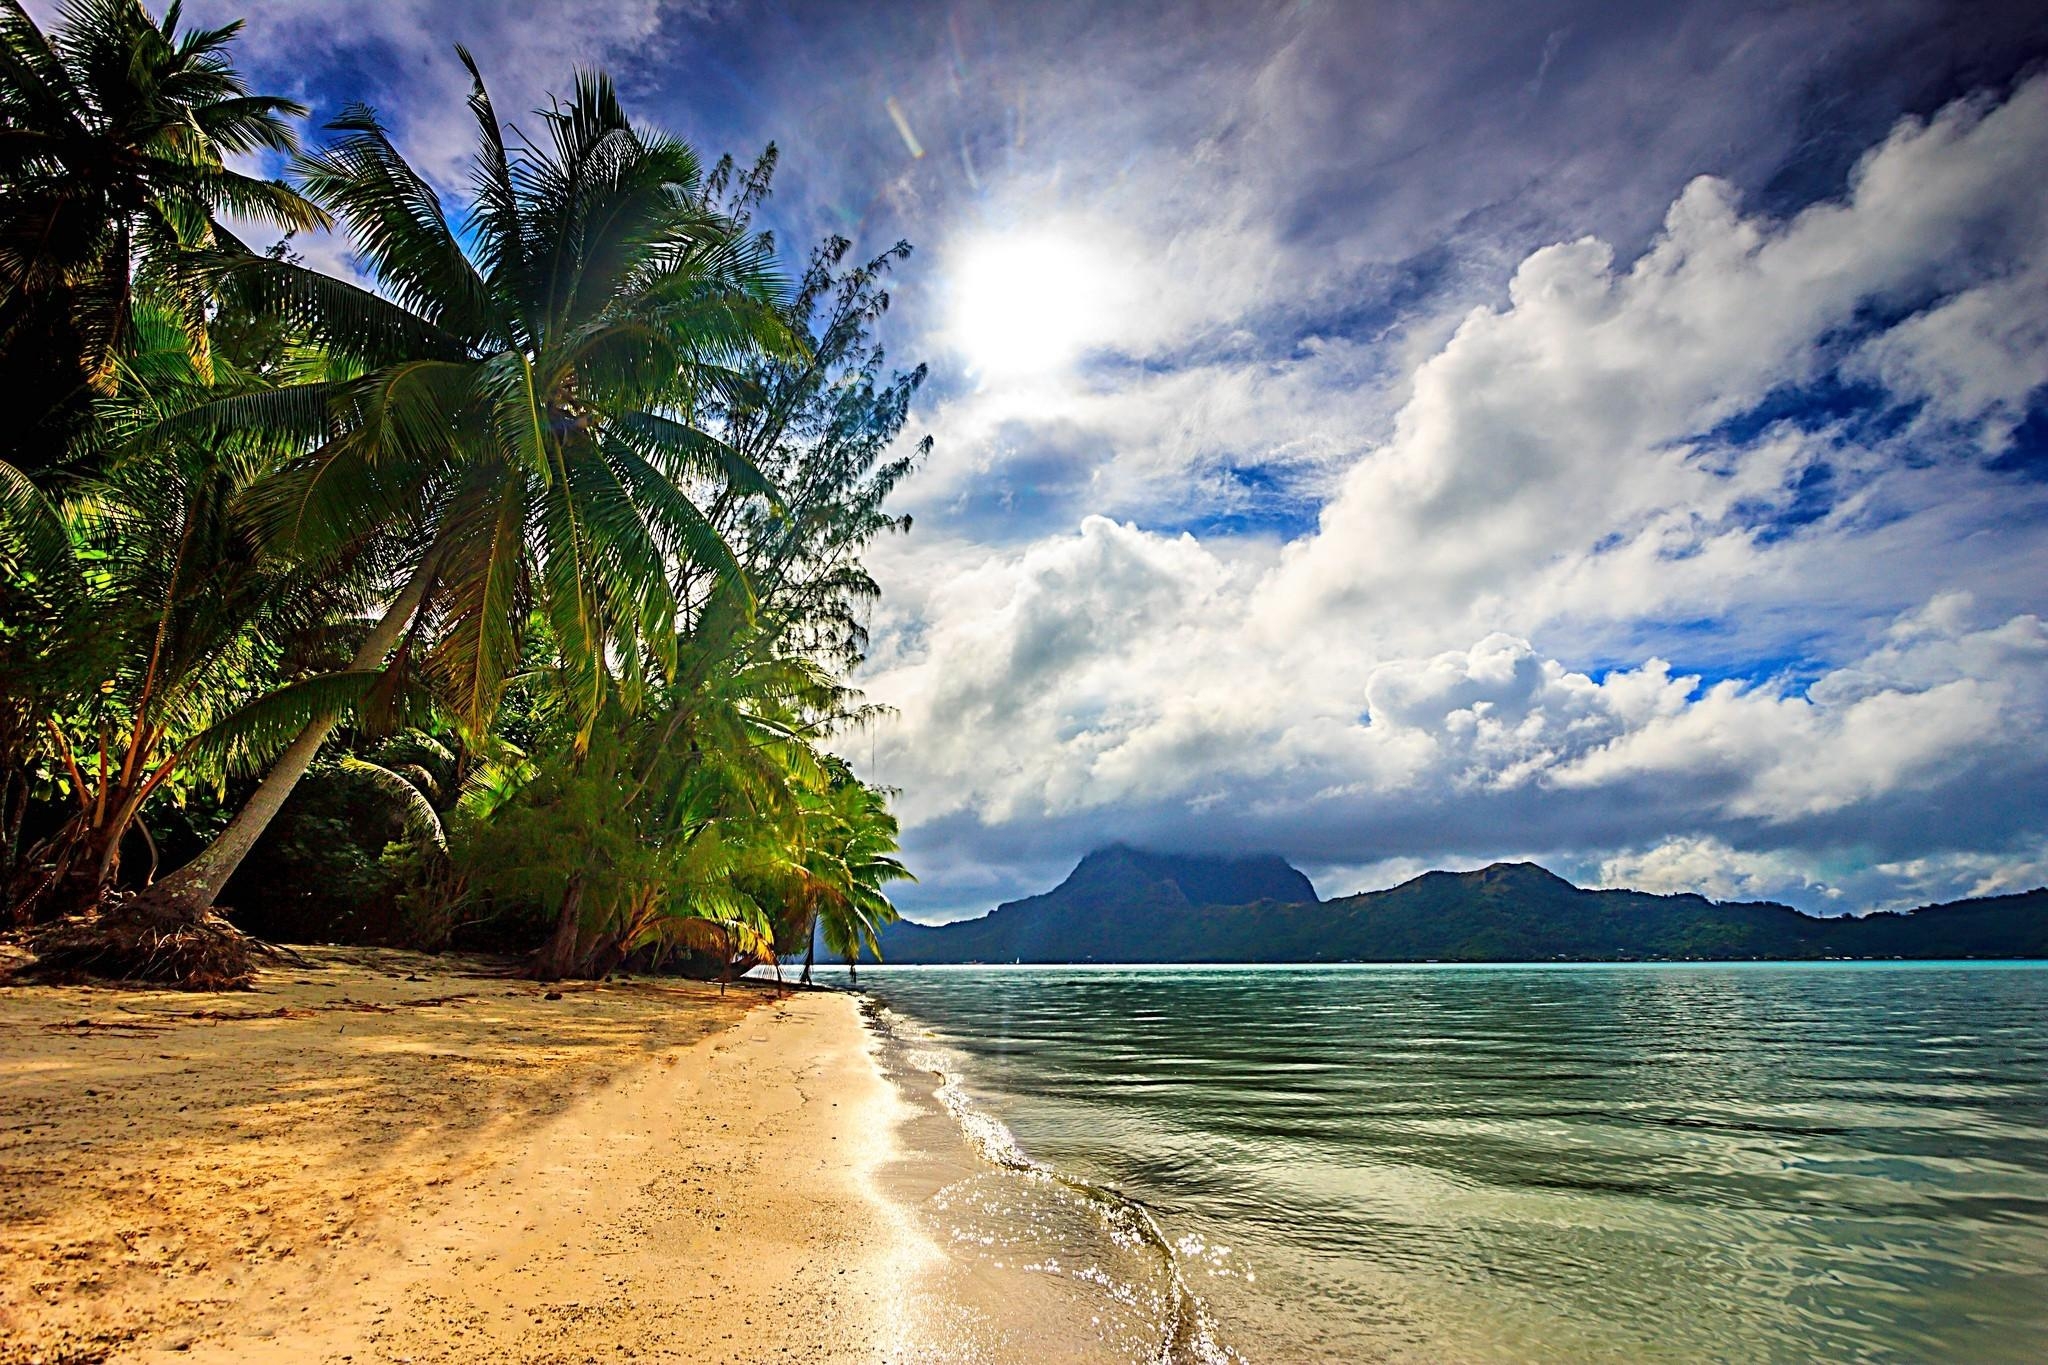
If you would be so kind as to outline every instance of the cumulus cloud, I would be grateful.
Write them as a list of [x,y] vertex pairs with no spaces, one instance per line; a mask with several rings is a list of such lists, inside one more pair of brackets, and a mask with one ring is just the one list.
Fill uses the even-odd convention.
[[1915,429],[1938,435],[1943,427],[1957,427],[1984,449],[1995,454],[2007,449],[2033,398],[2048,381],[2048,268],[2035,264],[2000,278],[1962,290],[1871,340],[1856,356],[1850,373],[1876,383],[1902,401],[1922,403]]
[[1601,860],[1596,886],[1633,889],[1662,894],[1698,893],[1720,900],[1763,900],[1782,893],[1785,887],[1798,887],[1826,901],[1840,900],[1842,889],[1817,880],[1805,860],[1777,851],[1745,852],[1707,835],[1669,839],[1647,849],[1626,851]]
[[1742,850],[1709,835],[1672,838],[1647,848],[1623,851],[1601,859],[1588,884],[1669,893],[1697,892],[1716,899],[1793,901],[1821,914],[1901,911],[1960,898],[2010,894],[2048,885],[2048,846],[2041,843],[1993,854],[1963,851],[1871,864],[1840,857],[1812,857],[1780,850]]
[[[2034,80],[1997,108],[1959,101],[1928,122],[1906,121],[1858,167],[1846,200],[1813,205],[1784,225],[1744,214],[1726,182],[1700,177],[1674,203],[1652,248],[1624,267],[1607,244],[1588,238],[1536,251],[1513,274],[1507,308],[1474,310],[1443,350],[1420,367],[1392,440],[1357,464],[1322,516],[1321,533],[1297,546],[1281,588],[1301,621],[1353,606],[1376,614],[1396,588],[1438,614],[1479,610],[1538,625],[1541,611],[1598,613],[1611,601],[1630,614],[1667,606],[1679,591],[1701,595],[1757,568],[1757,525],[1790,505],[1822,455],[1814,442],[1775,438],[1744,445],[1714,438],[1715,427],[1754,408],[1773,391],[1814,378],[1829,364],[1828,340],[1864,311],[1943,302],[1869,346],[1915,376],[1902,402],[1922,397],[1936,335],[1954,336],[1952,295],[1991,262],[2010,270],[2048,239],[2048,185],[2025,170],[2048,155],[2048,80]],[[1975,334],[1981,350],[2031,344],[2023,323],[2003,337]],[[2026,391],[1985,381],[2009,405]],[[1695,562],[1660,574],[1645,560]],[[1838,474],[1846,484],[1871,472],[1852,468]]]

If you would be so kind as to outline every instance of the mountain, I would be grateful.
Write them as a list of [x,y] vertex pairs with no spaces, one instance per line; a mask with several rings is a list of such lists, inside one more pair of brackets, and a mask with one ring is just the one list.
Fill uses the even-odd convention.
[[1471,873],[1431,872],[1386,890],[1318,902],[1307,878],[1278,858],[1174,857],[1115,846],[1089,854],[1058,888],[1004,905],[985,917],[942,926],[892,925],[883,934],[884,960],[893,963],[1572,961],[2048,957],[2048,889],[1857,917],[1815,917],[1774,902],[1714,902],[1702,896],[1583,889],[1531,863],[1497,864]]
[[1263,903],[1315,905],[1318,898],[1308,878],[1274,854],[1244,857],[1160,855],[1117,844],[1089,853],[1054,891],[1002,905],[985,917],[932,928],[903,921],[885,928],[882,938],[884,961],[895,963],[987,961],[1153,961],[1194,959],[1156,955],[1182,947],[1174,931],[1201,907],[1237,907]]

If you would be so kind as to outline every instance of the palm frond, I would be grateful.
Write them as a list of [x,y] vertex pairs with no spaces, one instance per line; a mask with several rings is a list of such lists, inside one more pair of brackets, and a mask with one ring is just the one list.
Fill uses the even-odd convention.
[[431,845],[443,853],[447,851],[446,833],[439,815],[424,792],[415,784],[386,766],[350,756],[343,756],[339,763],[343,770],[370,783],[379,791],[399,804],[408,835],[415,840]]
[[76,569],[70,537],[58,509],[30,479],[10,464],[0,460],[0,572],[13,579],[27,578],[41,583],[60,585],[69,581]]
[[462,337],[398,303],[353,284],[313,270],[261,256],[218,254],[203,262],[210,281],[224,299],[259,316],[276,317],[322,349],[375,367],[420,358],[460,361],[471,353]]
[[188,746],[192,761],[231,773],[248,773],[259,769],[311,724],[344,713],[364,697],[381,675],[377,670],[336,672],[305,679],[278,689],[241,708],[201,732]]
[[495,713],[505,681],[518,658],[520,612],[515,608],[530,565],[525,537],[529,497],[523,480],[509,470],[495,478],[472,480],[452,506],[444,526],[441,575],[445,622],[428,662],[459,722],[472,734],[482,733]]
[[478,340],[493,330],[487,288],[455,238],[437,192],[401,156],[368,106],[352,105],[326,127],[342,135],[319,153],[302,156],[293,165],[301,190],[345,224],[358,251],[393,300],[405,310],[451,335]]
[[523,273],[527,255],[526,227],[519,212],[519,197],[514,181],[501,127],[480,70],[468,49],[458,44],[456,51],[473,82],[468,101],[476,127],[478,157],[473,179],[474,198],[471,216],[477,231],[479,267],[488,280],[500,280]]

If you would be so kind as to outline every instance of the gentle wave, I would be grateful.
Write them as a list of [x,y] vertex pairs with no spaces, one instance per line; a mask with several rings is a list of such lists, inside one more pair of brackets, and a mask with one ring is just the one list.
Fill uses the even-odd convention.
[[[1120,1247],[1142,1247],[1157,1257],[1164,1290],[1155,1365],[1243,1365],[1244,1356],[1218,1341],[1214,1319],[1183,1273],[1183,1257],[1206,1258],[1214,1251],[1200,1236],[1169,1240],[1153,1212],[1140,1201],[1108,1185],[1094,1183],[1060,1171],[1029,1156],[1006,1124],[976,1104],[964,1088],[959,1056],[937,1046],[930,1029],[867,995],[861,1005],[873,1029],[897,1045],[904,1064],[938,1079],[933,1095],[984,1159],[1027,1180],[1051,1183],[1089,1203],[1105,1231]],[[1038,1273],[1069,1275],[1118,1296],[1121,1287],[1092,1265],[1070,1270],[1052,1256],[1025,1268]]]

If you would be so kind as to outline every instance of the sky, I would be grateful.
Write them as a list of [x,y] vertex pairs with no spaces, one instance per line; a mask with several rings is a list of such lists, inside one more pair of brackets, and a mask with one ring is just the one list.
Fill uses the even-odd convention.
[[[1823,913],[1893,908],[2048,883],[2048,78],[2048,10],[2034,3],[1292,3],[792,5],[652,0],[195,0],[201,18],[245,15],[244,67],[328,117],[350,98],[374,103],[422,169],[459,191],[469,135],[455,41],[475,51],[503,111],[533,109],[581,63],[613,70],[636,114],[714,154],[782,150],[768,221],[791,262],[829,231],[871,252],[908,238],[886,332],[893,359],[932,366],[907,439],[930,433],[934,450],[896,502],[915,524],[872,555],[884,592],[860,686],[892,716],[840,742],[867,775],[900,789],[913,918],[951,919],[1051,885],[1087,850],[1116,838],[1163,850],[1279,851],[1331,895],[1389,885],[1424,869],[1530,857],[1582,883],[1780,900]],[[309,260],[346,273],[343,243],[301,242]]]

